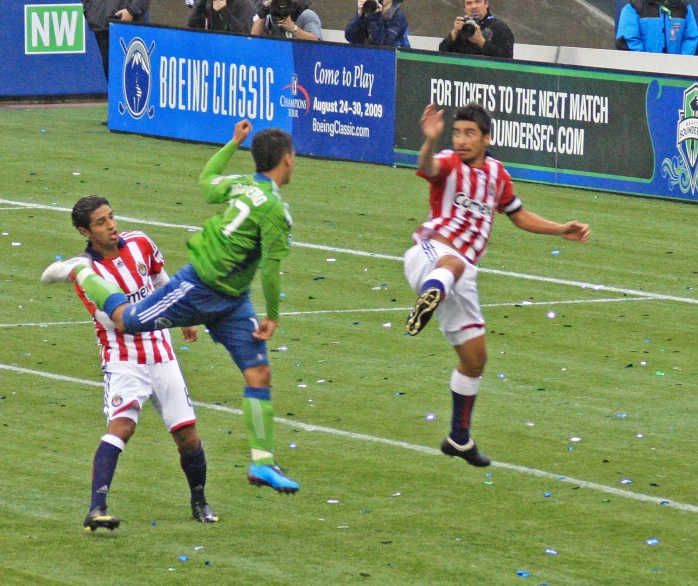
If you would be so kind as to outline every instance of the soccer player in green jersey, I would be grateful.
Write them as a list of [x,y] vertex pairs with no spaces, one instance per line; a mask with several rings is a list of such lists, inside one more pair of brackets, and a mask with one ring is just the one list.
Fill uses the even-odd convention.
[[[75,280],[97,306],[111,318],[117,330],[130,334],[166,328],[205,324],[214,341],[224,345],[244,376],[243,417],[249,432],[252,457],[247,479],[253,484],[269,486],[281,493],[295,493],[300,485],[285,475],[276,463],[273,453],[273,409],[271,401],[271,374],[265,345],[277,328],[279,316],[280,262],[289,252],[290,231],[292,223],[287,204],[282,201],[279,189],[290,182],[295,166],[295,153],[290,135],[278,129],[264,129],[254,136],[251,150],[257,173],[253,175],[221,175],[231,156],[252,131],[252,125],[247,119],[236,124],[232,139],[208,161],[198,180],[209,203],[227,204],[225,210],[206,221],[202,231],[192,236],[187,243],[190,263],[178,272],[169,283],[138,303],[129,305],[123,291],[98,276],[83,256],[54,263],[41,275],[44,283]],[[260,323],[249,298],[249,288],[259,266],[266,305],[266,316]]]

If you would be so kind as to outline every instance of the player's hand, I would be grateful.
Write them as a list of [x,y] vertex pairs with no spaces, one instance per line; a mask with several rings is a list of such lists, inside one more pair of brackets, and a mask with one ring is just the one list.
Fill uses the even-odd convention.
[[218,12],[224,8],[227,4],[226,0],[212,0],[212,6],[215,11]]
[[184,339],[185,342],[190,343],[196,342],[198,337],[198,328],[195,326],[191,326],[187,327],[183,327],[181,328]]
[[278,326],[278,321],[266,318],[261,321],[257,330],[252,334],[255,339],[262,341],[266,341],[270,339]]
[[443,116],[444,110],[436,111],[436,105],[432,103],[427,106],[424,111],[420,120],[422,130],[426,138],[434,141],[438,140],[442,133],[444,128]]
[[251,132],[253,128],[251,123],[247,119],[243,119],[236,124],[234,130],[232,141],[236,143],[238,146],[244,142],[244,141]]
[[115,15],[116,16],[123,22],[131,22],[133,21],[133,17],[127,9],[123,9],[116,12]]
[[585,243],[587,242],[590,234],[590,230],[587,224],[583,224],[576,221],[572,221],[562,225],[560,236],[568,240],[579,241]]

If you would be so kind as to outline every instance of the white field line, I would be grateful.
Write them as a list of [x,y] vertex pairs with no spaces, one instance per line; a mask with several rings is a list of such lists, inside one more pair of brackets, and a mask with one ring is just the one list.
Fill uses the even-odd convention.
[[[588,299],[532,302],[527,301],[484,304],[480,307],[488,308],[501,307],[555,306],[560,305],[596,303],[605,303],[635,301],[650,301],[654,299],[647,297],[637,297],[633,298],[626,297],[622,298]],[[389,308],[364,308],[348,309],[281,312],[280,316],[296,316],[326,314],[372,313],[393,312],[397,311],[404,312],[410,311],[412,307],[391,307]],[[70,326],[76,325],[93,324],[93,320],[83,321],[41,322],[8,323],[4,324],[0,323],[0,328],[27,327]],[[264,312],[257,315],[266,315]]]
[[[698,299],[667,295],[638,290],[615,287],[576,281],[531,275],[494,269],[480,268],[481,272],[522,279],[578,287],[584,289],[591,289],[599,291],[618,293],[649,299],[661,300],[692,304],[698,304]],[[402,261],[402,257],[368,252],[300,242],[294,242],[294,246],[336,253],[340,253],[387,260]],[[117,220],[137,224],[196,231],[200,231],[201,227],[146,220],[124,216],[117,216]],[[66,208],[41,204],[33,204],[0,198],[0,204],[9,204],[34,209],[41,209],[53,211],[70,212],[70,208]]]
[[[503,462],[492,462],[493,466],[526,475],[569,484],[601,492],[623,498],[656,504],[688,512],[698,513],[698,506],[678,502],[621,489],[551,473],[536,469]],[[276,417],[274,421],[279,424],[285,425],[311,432],[318,432],[354,440],[365,441],[408,450],[427,455],[442,455],[439,450],[420,445],[373,436],[367,434],[357,433]],[[17,373],[37,376],[59,381],[70,382],[82,385],[98,387],[104,387],[101,382],[27,369],[5,364],[0,364],[0,370],[5,370]],[[218,411],[236,415],[242,415],[242,410],[219,405],[193,401],[196,407]]]

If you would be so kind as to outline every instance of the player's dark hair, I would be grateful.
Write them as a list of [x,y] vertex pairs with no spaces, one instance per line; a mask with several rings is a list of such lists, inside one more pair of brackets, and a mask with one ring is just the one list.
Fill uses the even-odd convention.
[[454,116],[454,121],[469,121],[475,123],[484,135],[489,135],[491,131],[491,115],[486,109],[477,103],[471,102],[464,107],[457,110]]
[[75,228],[84,228],[89,230],[92,213],[104,205],[110,205],[108,199],[98,196],[92,195],[81,198],[74,206],[71,213],[72,223]]
[[292,138],[288,133],[276,128],[269,128],[261,131],[254,136],[252,143],[251,151],[256,167],[257,173],[262,173],[270,171],[278,166],[283,156],[294,151],[293,147]]

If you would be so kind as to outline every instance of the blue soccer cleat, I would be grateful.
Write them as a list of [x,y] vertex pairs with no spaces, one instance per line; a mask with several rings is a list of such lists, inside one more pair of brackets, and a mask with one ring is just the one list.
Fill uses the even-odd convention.
[[261,465],[251,464],[248,473],[248,479],[250,483],[256,486],[269,486],[280,493],[285,493],[290,494],[299,491],[299,484],[287,477],[278,465]]

